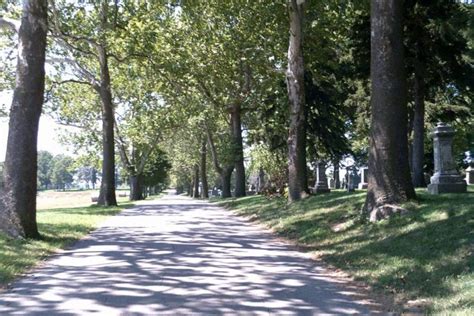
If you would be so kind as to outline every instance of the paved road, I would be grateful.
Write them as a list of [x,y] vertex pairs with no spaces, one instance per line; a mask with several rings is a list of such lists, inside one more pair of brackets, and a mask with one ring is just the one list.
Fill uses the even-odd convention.
[[268,233],[234,216],[227,211],[208,203],[170,194],[159,200],[125,211],[109,220],[87,238],[77,243],[73,248],[55,256],[30,275],[16,282],[11,290],[0,295],[0,315],[74,315],[81,314],[116,315],[293,315],[336,314],[368,314],[371,306],[363,302],[363,295],[357,293],[343,281],[333,278],[322,266],[274,238]]

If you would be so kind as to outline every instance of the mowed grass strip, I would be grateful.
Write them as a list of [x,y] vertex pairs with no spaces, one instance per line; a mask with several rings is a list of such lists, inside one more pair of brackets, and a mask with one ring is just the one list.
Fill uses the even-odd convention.
[[357,279],[362,280],[371,285],[375,290],[393,294],[401,306],[420,306],[428,312],[474,315],[474,189],[471,185],[468,194],[449,194],[436,196],[427,194],[425,190],[418,190],[419,201],[404,206],[411,211],[409,215],[394,218],[374,224],[367,223],[361,220],[360,211],[365,199],[366,191],[357,191],[353,193],[337,190],[325,195],[314,196],[288,206],[284,198],[270,198],[258,196],[224,200],[221,204],[252,220],[262,223],[280,235],[308,248],[312,252],[331,265],[346,271]]
[[[116,214],[125,208],[134,205],[130,203],[122,203],[117,207],[103,207],[95,206],[68,208],[61,208],[37,211],[37,219],[40,233],[42,236],[42,240],[17,240],[8,238],[4,235],[0,234],[0,287],[4,287],[11,281],[39,262],[43,258],[59,249],[65,248],[86,235],[91,231],[97,227],[97,225],[108,217]],[[74,201],[69,202],[73,205]]]

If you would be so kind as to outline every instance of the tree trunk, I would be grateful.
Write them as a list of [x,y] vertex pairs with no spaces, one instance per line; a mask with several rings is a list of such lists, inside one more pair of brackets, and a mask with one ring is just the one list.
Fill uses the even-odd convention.
[[188,183],[187,191],[187,195],[191,197],[192,197],[193,187],[193,180],[190,180],[192,181]]
[[137,175],[130,175],[129,179],[130,185],[130,201],[137,201],[145,199],[144,198],[143,189],[143,175],[139,174]]
[[425,105],[425,85],[423,75],[418,64],[415,68],[415,76],[414,89],[415,97],[413,127],[412,163],[411,165],[413,173],[413,183],[415,187],[424,187],[426,186],[424,178],[423,165],[424,167],[424,134],[425,132],[424,127]]
[[410,175],[408,153],[407,125],[408,119],[406,93],[406,81],[403,52],[402,23],[403,2],[396,0],[381,1],[377,0],[372,0],[371,13],[372,36],[371,43],[371,80],[372,84],[371,107],[371,133],[369,155],[369,162],[368,191],[364,210],[369,213],[381,206],[388,204],[399,204],[410,199],[416,198]]
[[333,160],[334,170],[333,175],[334,181],[334,185],[335,189],[340,189],[341,187],[340,181],[339,168],[339,164],[340,162],[338,158],[337,158]]
[[212,135],[207,125],[206,128],[207,140],[210,148],[214,167],[216,171],[219,175],[221,179],[222,189],[222,198],[226,198],[231,197],[231,177],[234,167],[234,166],[221,167],[218,160],[217,151],[215,145],[213,141]]
[[201,194],[201,198],[207,198],[209,197],[208,192],[209,191],[207,177],[207,143],[205,138],[204,138],[201,145],[201,149],[200,153],[201,157],[200,161],[201,181],[202,184],[201,189],[202,187]]
[[235,197],[242,197],[246,195],[246,182],[244,162],[243,147],[242,135],[241,120],[241,109],[240,105],[234,105],[231,109],[231,116],[232,134],[234,146],[235,170]]
[[288,90],[289,102],[290,119],[288,143],[289,173],[288,186],[289,184],[289,201],[296,201],[306,196],[308,192],[307,183],[306,149],[306,119],[305,102],[304,79],[304,65],[302,48],[303,36],[302,32],[303,8],[304,1],[291,0],[289,8],[290,22],[290,36],[288,54],[287,86]]
[[199,165],[197,164],[195,164],[194,169],[194,183],[193,198],[199,198],[200,194],[199,193],[199,181],[200,183],[199,174]]
[[222,198],[228,198],[232,196],[231,193],[231,178],[233,170],[233,167],[229,167],[224,169],[223,169],[220,175],[222,187]]
[[9,129],[6,158],[4,168],[4,191],[0,203],[0,229],[8,235],[15,238],[19,237],[36,238],[40,237],[37,226],[36,217],[37,171],[37,141],[39,121],[44,99],[44,92],[45,70],[44,71],[47,27],[47,0],[25,0],[23,4],[21,25],[18,36],[19,40],[16,81],[10,113]]
[[102,142],[103,150],[102,173],[102,179],[98,201],[98,205],[109,206],[113,206],[117,205],[115,190],[115,155],[114,132],[114,111],[112,99],[110,75],[108,65],[108,60],[105,48],[100,45],[98,52],[100,63],[100,87],[97,88],[100,95],[102,107]]
[[258,177],[257,190],[256,190],[258,194],[262,193],[265,186],[265,175],[264,171],[262,167],[260,167],[259,170]]

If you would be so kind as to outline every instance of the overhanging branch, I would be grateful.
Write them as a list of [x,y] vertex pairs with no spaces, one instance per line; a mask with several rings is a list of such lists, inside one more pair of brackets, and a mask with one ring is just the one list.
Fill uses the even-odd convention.
[[5,17],[0,17],[0,28],[6,28],[16,33],[18,33],[20,28],[21,22],[18,20],[12,19]]

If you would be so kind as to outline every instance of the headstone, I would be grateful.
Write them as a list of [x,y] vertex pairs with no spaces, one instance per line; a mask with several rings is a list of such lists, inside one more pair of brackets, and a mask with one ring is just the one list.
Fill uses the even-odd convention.
[[329,193],[330,191],[328,184],[327,178],[325,172],[326,168],[325,163],[319,162],[316,165],[316,181],[314,189],[315,194],[322,193]]
[[453,137],[455,133],[452,127],[443,123],[438,123],[430,135],[434,143],[434,158],[435,172],[430,180],[431,182],[428,186],[428,192],[432,194],[449,193],[461,193],[466,192],[466,182],[458,173],[455,167],[455,164],[452,153],[452,145]]
[[355,189],[354,180],[352,169],[351,167],[347,167],[346,170],[346,177],[347,181],[346,184],[346,188],[347,192],[354,192]]
[[467,161],[469,165],[467,169],[466,170],[466,181],[468,185],[474,185],[474,152],[471,151],[466,153],[467,159]]
[[352,173],[351,171],[352,181],[354,189],[358,187],[358,185],[361,181],[361,178],[358,173],[356,168],[353,168]]
[[363,167],[360,169],[361,173],[361,181],[358,185],[358,189],[367,189],[368,187],[368,167]]
[[330,189],[334,189],[335,187],[335,183],[334,179],[329,179],[329,187]]

